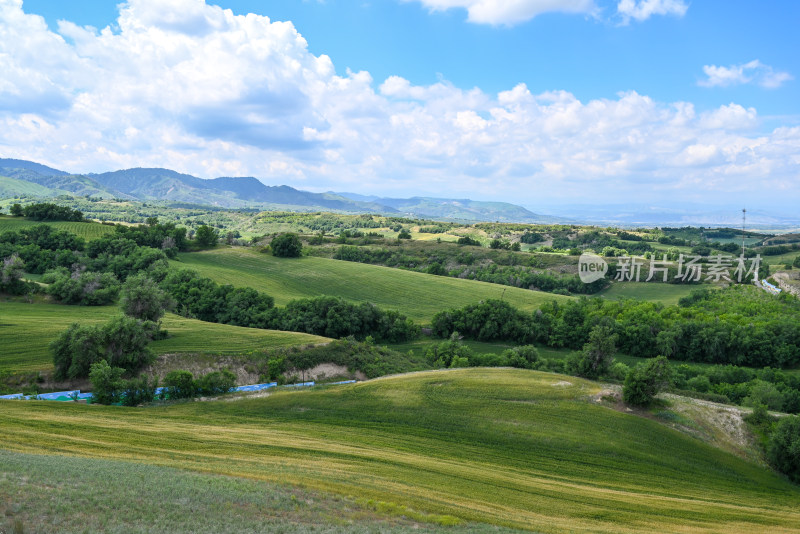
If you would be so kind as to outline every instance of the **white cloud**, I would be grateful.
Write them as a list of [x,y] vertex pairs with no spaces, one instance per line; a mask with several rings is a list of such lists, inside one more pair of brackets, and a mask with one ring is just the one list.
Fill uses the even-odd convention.
[[655,15],[669,15],[681,17],[686,13],[688,7],[684,0],[620,0],[617,7],[618,14],[623,17],[623,24],[627,24],[632,19],[640,22],[646,20]]
[[711,65],[704,66],[703,70],[707,78],[698,82],[701,87],[723,87],[754,83],[764,88],[771,89],[777,88],[794,78],[787,72],[775,71],[771,66],[763,64],[758,60],[754,60],[747,63],[727,67]]
[[432,11],[443,11],[454,8],[459,8],[467,10],[469,21],[477,24],[505,25],[509,26],[528,21],[541,14],[552,12],[594,14],[597,10],[594,0],[402,0],[406,1],[418,1]]
[[718,194],[724,190],[782,190],[782,198],[800,197],[797,180],[800,127],[761,132],[757,111],[734,104],[698,113],[690,102],[662,103],[632,91],[613,98],[582,101],[566,90],[534,94],[523,83],[498,94],[459,88],[445,81],[420,87],[397,75],[377,83],[366,71],[337,74],[328,56],[314,56],[292,24],[254,15],[240,16],[197,0],[182,0],[175,12],[165,12],[158,0],[131,0],[122,6],[116,29],[93,30],[62,22],[58,34],[49,31],[41,18],[23,13],[19,0],[0,0],[0,55],[4,74],[0,82],[0,156],[30,159],[78,173],[142,166],[161,166],[201,176],[255,175],[270,182],[318,190],[349,190],[398,196],[420,194],[502,199],[535,205],[547,199],[627,195],[639,191],[666,199],[690,188]]

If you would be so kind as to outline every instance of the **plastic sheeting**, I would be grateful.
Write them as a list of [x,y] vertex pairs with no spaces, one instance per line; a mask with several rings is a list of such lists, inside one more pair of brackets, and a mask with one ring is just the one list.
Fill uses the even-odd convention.
[[[28,400],[72,401],[76,399],[87,400],[92,398],[92,393],[81,393],[80,390],[72,390],[59,392],[45,393],[37,395],[23,395],[22,393],[0,396],[0,399],[15,400],[13,399]],[[236,392],[252,392],[277,387],[277,382],[238,386],[232,390]],[[294,384],[289,384],[282,387],[312,387],[316,385],[313,381]],[[354,383],[357,381],[355,380],[344,381],[326,384],[329,385],[338,385]],[[155,390],[156,396],[160,395],[166,388],[160,387]]]

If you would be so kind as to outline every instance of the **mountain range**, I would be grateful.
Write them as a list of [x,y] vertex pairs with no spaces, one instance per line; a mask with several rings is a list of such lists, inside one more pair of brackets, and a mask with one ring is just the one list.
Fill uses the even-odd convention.
[[490,221],[532,223],[562,222],[567,219],[536,214],[523,207],[508,203],[425,197],[416,197],[405,199],[373,197],[349,193],[313,193],[286,186],[267,186],[255,177],[224,177],[204,179],[163,168],[136,168],[96,174],[73,174],[30,161],[0,158],[0,198],[16,196],[52,197],[60,195],[85,196],[144,201],[163,201],[168,203],[205,205],[226,208],[255,208],[292,211],[333,211],[357,213],[375,213],[408,217],[469,221]]

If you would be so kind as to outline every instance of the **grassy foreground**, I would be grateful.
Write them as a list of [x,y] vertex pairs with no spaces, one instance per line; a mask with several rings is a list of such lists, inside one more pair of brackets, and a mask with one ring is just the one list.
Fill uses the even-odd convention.
[[429,322],[435,313],[451,308],[460,307],[491,298],[498,299],[502,297],[517,308],[530,311],[551,300],[564,300],[570,297],[470,280],[437,276],[385,267],[323,258],[307,257],[292,259],[278,258],[249,249],[222,247],[214,250],[197,253],[179,254],[179,262],[171,262],[174,267],[192,269],[221,283],[251,287],[273,296],[277,305],[284,305],[292,299],[314,297],[322,295],[339,296],[354,302],[371,302],[382,308],[398,310],[419,323]]
[[[47,345],[72,323],[91,324],[103,323],[112,317],[121,313],[118,307],[92,307],[39,303],[30,304],[19,301],[0,302],[0,371],[26,372],[52,369],[52,356]],[[328,342],[328,338],[301,333],[246,328],[200,321],[167,313],[162,322],[162,327],[170,332],[170,338],[153,342],[150,347],[158,354],[179,352],[229,354],[316,343]]]
[[198,402],[140,409],[37,402],[4,401],[0,413],[0,448],[20,453],[53,454],[129,462],[292,485],[361,502],[380,502],[380,509],[445,524],[452,518],[547,532],[800,532],[800,490],[767,470],[646,419],[613,411],[586,398],[599,392],[598,384],[553,374],[505,369],[471,369],[419,373],[375,380],[367,383],[303,391],[277,391],[269,397],[228,402]]

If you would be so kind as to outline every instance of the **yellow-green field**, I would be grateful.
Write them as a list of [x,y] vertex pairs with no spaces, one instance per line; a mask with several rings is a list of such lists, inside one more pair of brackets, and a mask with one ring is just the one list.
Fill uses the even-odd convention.
[[[677,304],[680,299],[688,295],[694,290],[699,289],[698,285],[679,284],[651,283],[643,282],[613,282],[610,286],[596,295],[609,300],[618,300],[624,298],[647,301],[660,302],[666,305],[672,305]],[[710,287],[707,285],[701,287]]]
[[0,215],[0,233],[7,231],[14,231],[42,224],[46,224],[56,229],[64,231],[68,231],[87,240],[97,239],[115,231],[112,225],[104,225],[97,222],[68,222],[64,221],[52,222],[36,221],[18,217],[13,217]]
[[[292,485],[358,500],[380,502],[383,509],[440,522],[474,521],[544,532],[716,532],[730,534],[760,532],[800,532],[800,490],[771,472],[648,419],[615,411],[589,398],[600,392],[600,385],[571,377],[531,371],[502,369],[471,369],[427,372],[385,378],[359,384],[302,391],[277,391],[268,397],[225,402],[198,402],[138,409],[60,403],[5,401],[0,412],[0,448],[15,452],[75,456],[115,460]],[[114,514],[99,501],[99,513]],[[83,513],[65,506],[64,515]],[[114,481],[108,481],[108,493],[113,493]]]
[[536,309],[544,302],[554,300],[563,301],[569,297],[470,280],[436,276],[386,267],[314,257],[290,258],[278,258],[249,249],[223,247],[210,251],[180,254],[179,261],[171,262],[173,267],[192,269],[221,283],[250,287],[274,296],[276,305],[284,305],[292,299],[314,297],[322,295],[339,296],[354,302],[371,302],[385,309],[398,310],[420,323],[429,322],[435,313],[451,308],[460,307],[488,299],[503,299],[520,309],[530,311]]
[[[52,369],[52,356],[48,348],[49,343],[53,340],[72,323],[91,324],[101,323],[122,312],[116,307],[90,307],[40,303],[30,304],[18,301],[0,301],[0,371],[30,372]],[[283,347],[325,342],[330,339],[308,334],[247,328],[199,321],[167,313],[162,322],[162,328],[169,330],[170,338],[153,342],[150,347],[158,354],[178,352],[197,353],[232,354]]]

